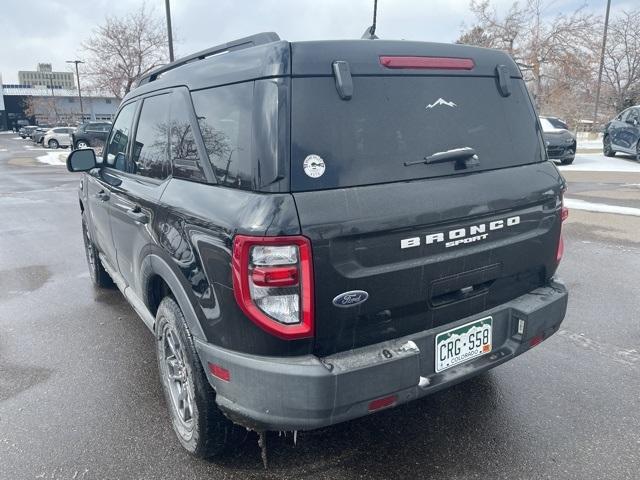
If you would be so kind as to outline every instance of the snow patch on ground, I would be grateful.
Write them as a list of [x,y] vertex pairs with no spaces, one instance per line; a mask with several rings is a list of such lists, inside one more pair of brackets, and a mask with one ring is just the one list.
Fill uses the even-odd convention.
[[640,172],[640,163],[630,156],[624,157],[607,157],[601,154],[577,154],[572,165],[559,166],[560,171],[589,171],[600,172],[604,171],[615,172]]
[[564,197],[564,205],[570,209],[583,210],[594,212],[619,214],[623,215],[640,216],[640,208],[626,207],[599,203],[595,203],[582,200]]
[[66,152],[62,152],[48,151],[46,154],[38,157],[37,158],[38,161],[45,164],[57,166],[62,166],[66,165],[66,160],[68,155]]
[[597,140],[582,140],[578,139],[577,144],[577,148],[580,149],[597,149],[602,150],[603,146],[603,143],[601,139]]

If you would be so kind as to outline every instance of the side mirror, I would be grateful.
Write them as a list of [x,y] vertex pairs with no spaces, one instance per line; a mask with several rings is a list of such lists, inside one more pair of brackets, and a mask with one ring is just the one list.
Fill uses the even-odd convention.
[[96,158],[95,153],[92,149],[80,149],[72,151],[69,155],[66,162],[68,171],[73,172],[85,172],[97,167],[98,165]]

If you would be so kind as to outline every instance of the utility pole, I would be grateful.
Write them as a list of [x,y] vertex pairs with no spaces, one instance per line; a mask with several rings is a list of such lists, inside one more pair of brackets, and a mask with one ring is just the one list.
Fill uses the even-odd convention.
[[594,128],[598,123],[598,112],[600,99],[601,89],[601,85],[604,62],[606,44],[608,28],[611,0],[607,0],[607,5],[605,19],[603,38],[599,70],[595,104],[594,113]]
[[83,103],[81,93],[81,89],[79,75],[79,71],[78,64],[84,63],[83,61],[79,60],[74,60],[70,61],[66,61],[66,63],[71,63],[75,64],[76,75],[77,81],[78,93],[80,105],[81,115],[80,123],[83,123],[84,121]]
[[166,17],[167,25],[168,41],[169,51],[169,55],[170,63],[174,61],[173,41],[172,34],[171,18],[170,5],[170,0],[165,0]]

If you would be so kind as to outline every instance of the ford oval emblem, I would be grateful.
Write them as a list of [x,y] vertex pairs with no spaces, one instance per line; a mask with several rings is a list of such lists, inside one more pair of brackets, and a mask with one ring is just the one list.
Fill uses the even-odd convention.
[[354,290],[346,292],[340,294],[333,299],[333,304],[338,307],[342,308],[346,308],[354,306],[362,303],[367,300],[369,295],[366,291],[360,290]]

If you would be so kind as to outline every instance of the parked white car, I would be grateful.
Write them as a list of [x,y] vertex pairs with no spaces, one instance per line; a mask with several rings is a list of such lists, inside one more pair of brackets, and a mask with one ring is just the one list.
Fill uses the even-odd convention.
[[43,146],[51,148],[56,149],[60,147],[67,147],[71,145],[71,135],[75,130],[75,128],[69,127],[55,127],[46,132],[43,141]]

